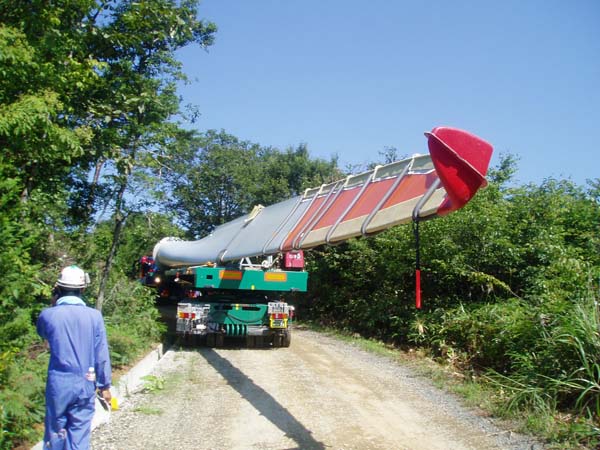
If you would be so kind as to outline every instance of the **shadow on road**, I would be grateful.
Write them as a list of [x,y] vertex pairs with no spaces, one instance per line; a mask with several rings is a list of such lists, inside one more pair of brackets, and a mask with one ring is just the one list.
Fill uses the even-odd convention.
[[297,443],[299,449],[326,449],[324,444],[314,439],[311,432],[305,427],[267,392],[262,388],[254,383],[251,379],[227,360],[211,349],[207,348],[198,349],[198,353],[216,370],[217,370],[228,383],[233,388],[266,418]]

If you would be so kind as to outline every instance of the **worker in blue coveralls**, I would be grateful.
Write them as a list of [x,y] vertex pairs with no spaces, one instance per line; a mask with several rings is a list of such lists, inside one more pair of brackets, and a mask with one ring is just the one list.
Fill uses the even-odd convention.
[[53,306],[42,311],[37,322],[37,330],[39,335],[48,341],[50,352],[46,390],[46,404],[44,448],[65,450],[88,449],[90,444],[91,424],[95,409],[96,388],[105,401],[110,405],[111,368],[104,322],[101,313],[97,310],[86,306],[81,297],[83,290],[89,283],[89,276],[77,266],[70,266],[63,269],[56,284]]

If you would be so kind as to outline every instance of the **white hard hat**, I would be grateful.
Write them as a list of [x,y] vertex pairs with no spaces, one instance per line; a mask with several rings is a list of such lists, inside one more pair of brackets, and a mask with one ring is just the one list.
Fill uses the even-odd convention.
[[80,268],[74,265],[63,268],[57,282],[57,284],[62,287],[69,288],[80,289],[84,288],[89,285],[89,275]]

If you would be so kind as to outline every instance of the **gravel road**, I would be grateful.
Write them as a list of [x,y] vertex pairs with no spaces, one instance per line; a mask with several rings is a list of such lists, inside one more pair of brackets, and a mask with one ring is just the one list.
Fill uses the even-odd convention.
[[110,422],[93,431],[92,446],[93,450],[166,449],[325,449],[348,450],[491,449],[542,449],[540,445],[524,437],[497,428],[484,416],[460,406],[459,402],[407,368],[387,358],[365,352],[348,343],[310,331],[295,329],[291,347],[276,349],[218,348],[189,348],[168,350],[158,364],[153,382],[147,383],[147,389],[130,396],[119,411],[113,413]]

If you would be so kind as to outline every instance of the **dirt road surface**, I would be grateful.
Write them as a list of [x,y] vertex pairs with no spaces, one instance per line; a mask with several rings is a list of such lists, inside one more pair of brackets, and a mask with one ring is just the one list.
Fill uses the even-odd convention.
[[274,349],[220,348],[187,348],[169,350],[158,364],[154,377],[146,383],[146,391],[133,394],[119,411],[113,413],[110,422],[93,431],[92,446],[94,450],[169,449],[316,449],[355,450],[508,449],[539,449],[543,448],[527,438],[497,428],[481,414],[461,407],[457,400],[437,389],[410,369],[386,358],[365,352],[348,343],[307,330],[295,330],[291,347]]

